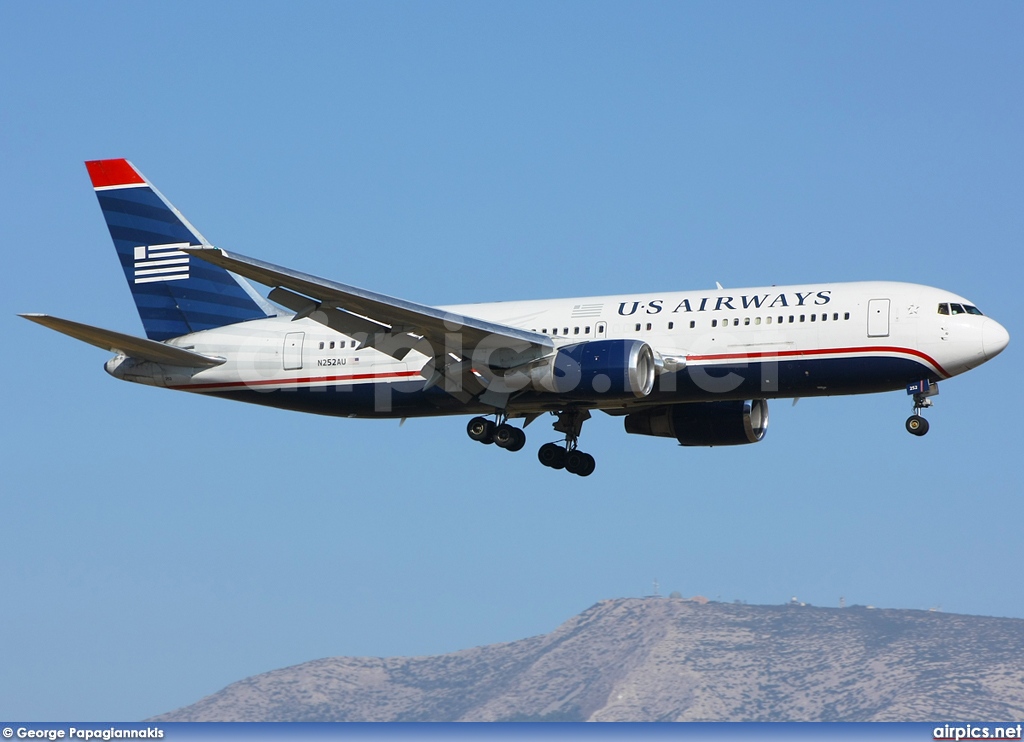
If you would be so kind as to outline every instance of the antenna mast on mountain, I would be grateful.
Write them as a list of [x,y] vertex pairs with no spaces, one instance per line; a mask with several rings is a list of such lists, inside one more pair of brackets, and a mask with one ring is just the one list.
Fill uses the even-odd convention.
[[656,577],[653,582],[653,589],[654,587],[653,593],[654,597],[660,597],[659,589],[660,585]]

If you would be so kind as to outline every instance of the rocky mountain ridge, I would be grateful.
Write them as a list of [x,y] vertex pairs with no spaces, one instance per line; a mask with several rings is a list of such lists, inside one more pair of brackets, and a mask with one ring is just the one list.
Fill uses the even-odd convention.
[[404,658],[328,658],[245,678],[190,706],[156,717],[157,721],[745,721],[905,721],[985,719],[1007,720],[1024,718],[1024,620],[981,617],[910,610],[739,605],[660,598],[606,600],[600,602],[545,635],[436,656]]

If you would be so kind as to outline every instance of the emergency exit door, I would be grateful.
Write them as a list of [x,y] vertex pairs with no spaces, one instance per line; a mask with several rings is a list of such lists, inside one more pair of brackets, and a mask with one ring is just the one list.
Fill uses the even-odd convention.
[[868,337],[887,337],[889,333],[890,299],[871,299],[868,304],[868,320],[867,333]]

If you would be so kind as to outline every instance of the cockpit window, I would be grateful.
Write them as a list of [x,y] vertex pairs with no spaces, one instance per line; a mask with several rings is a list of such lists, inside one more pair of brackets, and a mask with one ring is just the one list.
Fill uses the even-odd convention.
[[938,306],[938,314],[943,315],[954,315],[967,313],[973,315],[983,316],[983,314],[977,307],[970,305],[954,303],[940,303]]

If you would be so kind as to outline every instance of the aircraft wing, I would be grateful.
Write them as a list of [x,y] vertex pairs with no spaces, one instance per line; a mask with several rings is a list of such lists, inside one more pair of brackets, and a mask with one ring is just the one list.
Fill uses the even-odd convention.
[[494,349],[487,356],[495,366],[513,367],[542,357],[553,351],[554,343],[547,335],[454,313],[314,276],[241,255],[227,253],[220,248],[194,247],[184,251],[246,278],[274,288],[269,298],[296,312],[295,319],[309,317],[343,333],[367,338],[362,343],[401,360],[410,350],[415,349],[433,358],[433,371],[424,372],[430,386],[444,378],[460,377],[459,383],[446,386],[449,390],[471,388],[474,392],[469,360],[478,348]]
[[20,314],[24,318],[102,349],[139,359],[167,365],[195,368],[213,367],[224,363],[225,359],[207,356],[160,342],[132,336],[44,314]]

